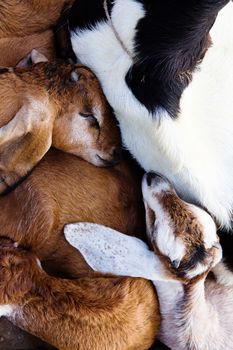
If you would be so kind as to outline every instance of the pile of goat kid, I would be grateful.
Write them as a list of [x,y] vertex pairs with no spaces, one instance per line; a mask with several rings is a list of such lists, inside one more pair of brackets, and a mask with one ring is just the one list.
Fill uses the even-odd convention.
[[228,0],[39,0],[13,2],[6,0],[0,4],[0,260],[0,314],[20,328],[60,350],[133,350],[160,349],[159,340],[171,350],[233,350],[233,90],[233,2]]

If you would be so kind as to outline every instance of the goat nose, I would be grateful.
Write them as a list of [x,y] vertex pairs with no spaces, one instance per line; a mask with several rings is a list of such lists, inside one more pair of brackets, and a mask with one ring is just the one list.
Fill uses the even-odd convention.
[[168,183],[168,180],[162,175],[158,173],[156,173],[152,171],[148,173],[147,173],[146,177],[147,181],[147,185],[150,186],[152,185],[152,181],[155,180],[157,184],[163,182]]
[[156,173],[152,172],[148,172],[150,173],[147,173],[146,177],[147,185],[150,186],[151,186],[152,182],[152,180],[156,177]]

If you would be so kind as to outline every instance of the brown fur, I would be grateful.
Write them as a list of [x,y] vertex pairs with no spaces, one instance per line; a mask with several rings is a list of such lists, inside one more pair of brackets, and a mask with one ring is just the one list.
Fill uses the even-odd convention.
[[[97,80],[93,73],[84,66],[60,64],[44,62],[36,65],[31,68],[14,68],[0,74],[0,150],[1,154],[0,165],[0,173],[1,177],[0,192],[4,191],[16,183],[32,169],[52,145],[62,150],[79,156],[99,166],[109,165],[120,155],[116,154],[120,144],[120,134],[114,118]],[[95,115],[99,122],[99,127],[94,126],[91,119],[82,117],[79,113]],[[76,81],[71,75],[75,74]]]
[[63,236],[63,228],[65,224],[76,222],[92,222],[108,226],[127,234],[135,234],[135,232],[144,232],[144,226],[143,205],[141,201],[140,180],[137,176],[134,168],[124,161],[113,168],[98,168],[73,156],[68,155],[52,149],[33,171],[29,177],[12,192],[5,196],[0,196],[0,209],[1,213],[0,232],[23,245],[31,248],[42,261],[46,260],[52,271],[64,271],[64,274],[70,277],[80,275],[83,266],[84,272],[88,271],[86,263],[80,266],[80,254],[66,242]]
[[73,0],[45,0],[39,1],[35,0],[25,1],[15,1],[7,0],[0,3],[0,50],[1,54],[0,61],[0,66],[16,66],[21,59],[34,49],[36,49],[50,60],[55,58],[54,41],[52,29],[56,24],[63,9],[69,8],[73,2]]
[[[113,168],[98,168],[73,156],[51,149],[28,178],[13,192],[6,196],[0,198],[1,221],[0,226],[2,234],[19,242],[22,246],[30,248],[33,253],[16,250],[4,254],[0,248],[0,280],[5,282],[0,285],[0,299],[4,297],[3,304],[16,303],[20,316],[13,316],[12,321],[20,327],[41,338],[60,349],[69,350],[108,349],[148,349],[152,344],[159,328],[160,318],[156,296],[150,283],[139,279],[111,278],[103,278],[93,273],[84,261],[79,252],[69,245],[65,240],[62,232],[64,224],[82,221],[99,223],[129,234],[144,231],[144,221],[141,197],[140,182],[134,167],[130,166],[129,162],[123,161]],[[44,268],[55,275],[74,278],[83,277],[77,280],[62,280],[48,276],[39,269],[35,261],[34,252],[39,257]],[[3,268],[3,264],[7,265],[7,269]],[[18,261],[17,253],[21,256]]]
[[[198,219],[190,209],[185,202],[180,199],[174,192],[169,192],[159,197],[160,201],[165,211],[170,218],[171,221],[174,228],[175,236],[177,237],[181,237],[186,246],[187,250],[190,254],[193,250],[193,246],[202,244],[203,240],[203,227]],[[195,231],[195,235],[193,234]]]
[[103,350],[116,349],[126,350],[135,349],[141,350],[149,348],[155,336],[154,331],[159,322],[158,306],[155,300],[155,296],[150,286],[146,281],[137,279],[110,277],[81,278],[76,280],[67,280],[54,278],[44,273],[37,264],[36,257],[31,253],[21,249],[12,247],[4,241],[1,245],[0,252],[0,275],[1,279],[0,294],[0,304],[16,304],[12,318],[14,323],[36,335],[62,350],[69,350],[80,349],[86,350],[99,349]]
[[35,49],[47,57],[49,61],[53,60],[55,59],[53,31],[51,30],[46,30],[46,31],[25,36],[20,37],[0,38],[0,53],[1,51],[0,60],[0,66],[5,67],[13,67],[17,65],[22,59],[34,49]]

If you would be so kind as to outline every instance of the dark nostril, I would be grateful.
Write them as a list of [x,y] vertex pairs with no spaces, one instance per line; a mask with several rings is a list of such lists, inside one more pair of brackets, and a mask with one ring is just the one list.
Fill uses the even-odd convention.
[[147,185],[150,186],[151,186],[152,180],[156,177],[156,173],[152,172],[148,172],[150,173],[147,173],[146,177]]

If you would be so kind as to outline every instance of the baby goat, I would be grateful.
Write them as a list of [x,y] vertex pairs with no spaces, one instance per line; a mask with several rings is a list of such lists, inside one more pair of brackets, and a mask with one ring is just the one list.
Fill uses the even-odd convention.
[[4,196],[0,196],[0,210],[1,214],[0,227],[0,236],[5,236],[32,250],[38,257],[49,272],[68,277],[75,277],[90,271],[79,252],[68,244],[64,238],[63,230],[64,224],[87,221],[108,226],[125,233],[131,235],[135,232],[144,232],[144,221],[143,204],[141,199],[140,178],[137,174],[134,166],[124,159],[114,167],[103,168],[97,167],[76,157],[57,150],[51,149],[27,178],[15,190]]
[[160,318],[155,296],[151,287],[144,280],[114,277],[89,277],[72,280],[59,279],[48,275],[41,269],[39,261],[34,254],[21,248],[7,239],[0,238],[0,316],[5,316],[15,324],[33,334],[38,336],[61,350],[109,350],[148,349],[152,344],[155,335],[155,331],[158,327]]
[[[119,157],[120,134],[110,108],[104,96],[98,81],[92,72],[84,66],[59,64],[46,62],[41,62],[30,68],[0,69],[0,194],[19,182],[40,161],[51,145],[66,152],[74,154],[98,166],[104,166],[113,165]],[[39,60],[47,61],[44,56],[33,50],[30,56],[33,63]]]
[[216,232],[216,228],[213,220],[205,211],[180,199],[168,181],[164,178],[154,173],[148,173],[143,180],[143,191],[147,220],[147,233],[153,252],[142,242],[135,238],[126,236],[112,230],[95,225],[83,224],[67,226],[66,231],[66,236],[70,243],[80,250],[92,268],[99,271],[122,275],[147,278],[153,280],[158,294],[162,321],[159,336],[160,340],[173,350],[231,350],[233,346],[232,323],[233,287],[207,278],[208,272],[221,260],[222,252]]
[[[18,326],[36,335],[61,349],[78,349],[82,350],[95,349],[148,349],[152,344],[160,323],[160,316],[156,297],[152,284],[145,280],[105,279],[98,279],[84,260],[81,254],[66,241],[63,234],[63,228],[66,223],[87,221],[108,226],[125,233],[144,232],[144,221],[143,204],[141,199],[140,178],[129,161],[123,160],[114,167],[103,168],[97,167],[74,156],[52,148],[27,178],[13,191],[5,196],[0,196],[0,209],[1,213],[0,234],[17,242],[37,255],[47,272],[54,275],[72,279],[86,276],[90,278],[77,281],[58,280],[45,275],[36,263],[32,264],[29,259],[27,265],[14,265],[13,255],[6,254],[11,262],[4,271],[11,274],[12,284],[8,284],[8,277],[1,274],[2,266],[0,261],[0,304],[11,303],[20,307],[17,309],[23,318],[8,317]],[[10,299],[1,299],[3,289],[10,295]],[[32,288],[31,279],[35,272]],[[0,310],[3,316],[5,307]],[[27,285],[28,291],[24,292]]]

